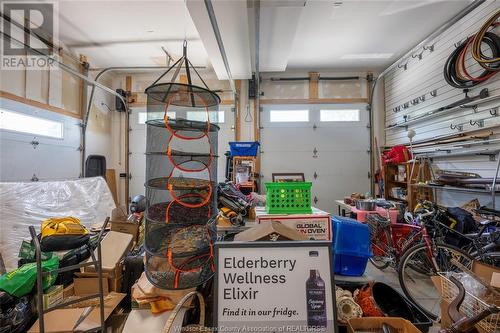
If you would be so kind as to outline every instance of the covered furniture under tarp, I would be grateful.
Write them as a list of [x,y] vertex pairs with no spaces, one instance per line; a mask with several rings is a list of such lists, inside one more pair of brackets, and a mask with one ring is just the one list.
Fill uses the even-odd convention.
[[8,182],[0,183],[0,251],[3,257],[7,271],[17,268],[18,254],[22,240],[30,240],[28,226],[33,226],[39,231],[41,221],[51,217],[58,217],[71,216],[79,218],[84,225],[88,227],[97,223],[101,223],[115,207],[112,195],[105,180],[101,177],[92,177],[73,180],[28,182]]

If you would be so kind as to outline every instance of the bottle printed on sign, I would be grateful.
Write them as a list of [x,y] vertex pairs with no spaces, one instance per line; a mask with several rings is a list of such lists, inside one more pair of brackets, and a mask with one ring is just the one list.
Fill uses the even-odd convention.
[[310,276],[306,282],[306,289],[307,311],[307,325],[310,327],[327,327],[326,301],[325,284],[321,278],[318,270],[310,270]]

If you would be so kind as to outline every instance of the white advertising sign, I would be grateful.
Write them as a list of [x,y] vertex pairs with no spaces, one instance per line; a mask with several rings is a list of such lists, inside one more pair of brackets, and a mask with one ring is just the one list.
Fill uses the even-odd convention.
[[217,264],[216,281],[216,308],[218,331],[223,332],[336,332],[336,324],[333,290],[333,276],[331,272],[331,242],[308,241],[306,242],[251,242],[247,243],[233,242],[216,243],[216,260]]

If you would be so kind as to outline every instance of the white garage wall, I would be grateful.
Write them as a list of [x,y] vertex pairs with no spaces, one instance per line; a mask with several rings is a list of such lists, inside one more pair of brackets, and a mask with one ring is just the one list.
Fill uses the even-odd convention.
[[[500,1],[487,1],[465,17],[448,29],[428,45],[434,45],[434,52],[425,51],[421,60],[410,57],[409,61],[401,60],[402,64],[407,63],[407,70],[396,68],[389,72],[385,78],[385,127],[404,121],[403,116],[408,116],[409,120],[430,111],[450,104],[465,97],[462,90],[449,86],[444,79],[443,72],[443,66],[448,56],[455,48],[454,43],[460,42],[475,33],[484,22],[496,11],[500,8]],[[408,127],[416,131],[415,141],[447,135],[456,134],[457,130],[450,129],[450,125],[463,124],[463,133],[479,128],[469,124],[470,120],[484,119],[484,126],[492,128],[495,134],[492,138],[498,137],[496,126],[500,125],[500,117],[492,117],[488,110],[499,105],[498,100],[493,102],[480,105],[477,110],[465,109],[414,124]],[[482,177],[493,177],[496,163],[489,160],[488,156],[465,156],[456,158],[435,159],[434,167],[448,170],[467,171],[479,173]],[[386,145],[408,144],[407,132],[406,128],[391,128],[386,130]],[[500,77],[498,75],[488,81],[469,90],[469,96],[476,96],[482,88],[488,88],[490,96],[500,95]],[[460,204],[476,196],[475,194],[441,193],[438,198],[442,203],[451,205]],[[412,100],[426,93],[426,100],[399,112],[393,112],[394,108]],[[476,76],[482,68],[468,57],[469,72]],[[484,205],[491,201],[489,196],[478,196]],[[433,90],[437,90],[437,96],[431,98],[429,94]],[[496,145],[489,145],[492,149],[500,147]]]

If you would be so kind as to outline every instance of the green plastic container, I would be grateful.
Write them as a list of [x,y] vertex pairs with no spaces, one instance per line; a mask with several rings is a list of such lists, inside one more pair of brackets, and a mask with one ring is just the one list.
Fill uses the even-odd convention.
[[311,190],[312,182],[271,182],[269,183],[265,183],[266,189],[266,211],[270,214],[309,214],[312,212],[311,205]]

